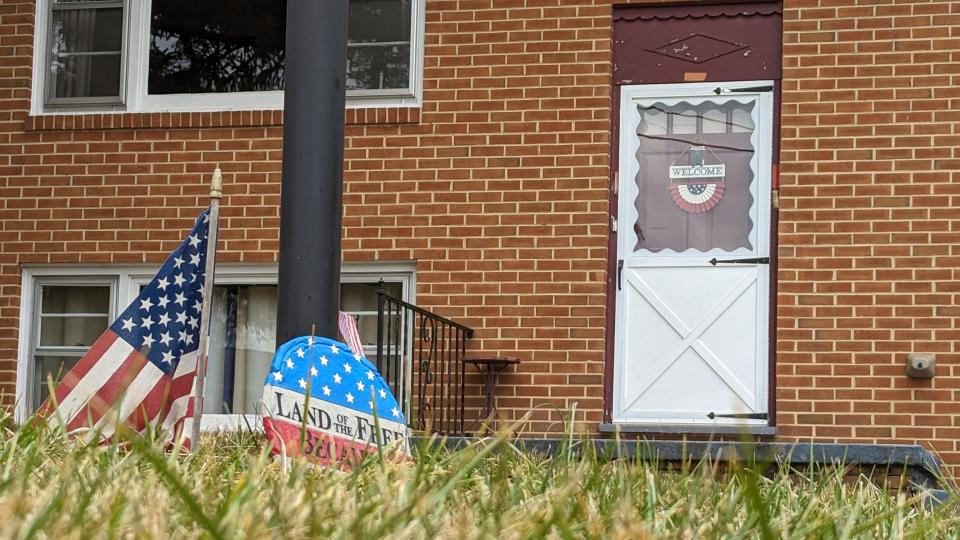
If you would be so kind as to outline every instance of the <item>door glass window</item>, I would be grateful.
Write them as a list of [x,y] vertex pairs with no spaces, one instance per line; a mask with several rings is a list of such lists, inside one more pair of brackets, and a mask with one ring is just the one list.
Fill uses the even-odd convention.
[[636,181],[639,191],[635,204],[638,215],[634,228],[638,239],[633,251],[659,252],[666,250],[681,252],[690,249],[705,252],[714,249],[733,251],[739,248],[753,249],[751,233],[755,227],[750,215],[754,200],[750,186],[755,180],[755,172],[751,166],[755,151],[751,138],[754,131],[753,112],[756,102],[705,100],[697,104],[683,102],[670,106],[662,102],[638,105],[640,120],[637,132],[640,142],[636,157],[639,166]]

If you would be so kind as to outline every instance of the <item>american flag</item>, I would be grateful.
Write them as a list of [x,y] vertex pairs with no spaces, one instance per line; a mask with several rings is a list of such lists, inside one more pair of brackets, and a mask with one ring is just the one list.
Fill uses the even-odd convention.
[[363,346],[359,334],[356,319],[350,314],[341,311],[339,314],[339,329],[344,341],[349,347],[353,353],[363,356]]
[[142,289],[139,295],[98,339],[56,387],[53,394],[40,408],[39,415],[56,419],[70,431],[88,427],[97,428],[103,438],[114,435],[117,423],[124,423],[138,433],[151,426],[161,429],[170,440],[190,430],[184,430],[186,420],[192,421],[195,384],[199,352],[200,325],[209,220],[209,210],[205,210],[198,218],[191,232],[168,258],[152,281]]

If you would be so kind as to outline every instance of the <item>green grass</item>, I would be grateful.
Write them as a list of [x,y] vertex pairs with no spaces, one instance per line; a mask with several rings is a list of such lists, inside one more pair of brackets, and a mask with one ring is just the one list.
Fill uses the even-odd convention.
[[455,452],[424,448],[412,463],[383,462],[375,455],[349,473],[308,467],[293,459],[286,465],[264,453],[261,439],[253,433],[235,433],[206,437],[196,454],[172,455],[149,441],[109,446],[88,445],[43,427],[12,427],[0,428],[0,538],[202,537],[249,538],[615,538],[926,538],[959,536],[957,499],[928,512],[911,493],[889,494],[866,479],[845,479],[843,470],[828,469],[800,472],[782,468],[764,475],[747,466],[734,466],[722,473],[710,462],[695,463],[676,471],[662,471],[656,463],[624,460],[610,461],[577,452],[562,452],[552,459],[516,451],[506,434]]

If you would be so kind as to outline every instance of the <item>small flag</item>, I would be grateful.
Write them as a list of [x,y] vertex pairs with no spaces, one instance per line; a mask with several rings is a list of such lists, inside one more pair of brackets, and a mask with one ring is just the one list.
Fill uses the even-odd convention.
[[[347,468],[366,453],[377,452],[378,444],[399,450],[393,457],[408,458],[407,429],[401,407],[372,363],[360,354],[352,353],[345,344],[326,338],[304,336],[291,340],[277,350],[266,379],[262,401],[266,408],[263,417],[265,431],[274,453],[290,456],[304,455],[311,461],[324,465],[335,465]],[[300,434],[305,422],[305,432]]]
[[356,319],[350,314],[340,311],[339,314],[339,329],[344,341],[349,347],[354,354],[364,355],[363,346],[360,338]]
[[125,423],[138,433],[149,426],[161,428],[171,440],[183,431],[185,419],[191,419],[194,399],[193,392],[196,377],[202,301],[209,226],[209,210],[205,210],[198,218],[191,232],[168,258],[154,278],[99,338],[56,387],[53,394],[39,409],[39,416],[56,418],[69,431],[87,427],[97,428],[105,439],[112,436],[117,422]]

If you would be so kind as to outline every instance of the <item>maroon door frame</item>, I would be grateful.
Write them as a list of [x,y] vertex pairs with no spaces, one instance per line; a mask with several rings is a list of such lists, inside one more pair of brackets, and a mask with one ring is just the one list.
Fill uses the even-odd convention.
[[[621,85],[655,84],[710,81],[729,82],[740,80],[774,80],[774,90],[771,189],[779,193],[780,143],[780,118],[782,83],[782,5],[780,1],[760,1],[751,3],[691,4],[613,7],[611,115],[609,211],[612,219],[619,219],[618,192],[620,108]],[[618,35],[618,23],[646,20],[694,22],[687,34],[703,32],[698,21],[722,18],[749,17],[754,15],[772,18],[762,29],[766,35],[760,36],[759,48],[767,48],[765,57],[746,69],[730,68],[739,58],[722,57],[691,66],[686,62],[657,55],[660,62],[653,69],[649,62],[635,72],[618,65],[618,44],[628,41]],[[778,197],[772,197],[770,224],[771,229],[768,358],[768,426],[776,426],[776,383],[779,208]],[[605,354],[603,393],[603,422],[609,424],[612,420],[617,278],[617,233],[611,226],[608,242]],[[719,60],[721,64],[714,72],[726,75],[713,78],[709,77],[711,63]],[[644,49],[640,54],[650,60],[651,51]],[[643,62],[643,58],[635,60],[631,58],[629,62]],[[683,71],[691,67],[696,71]]]

